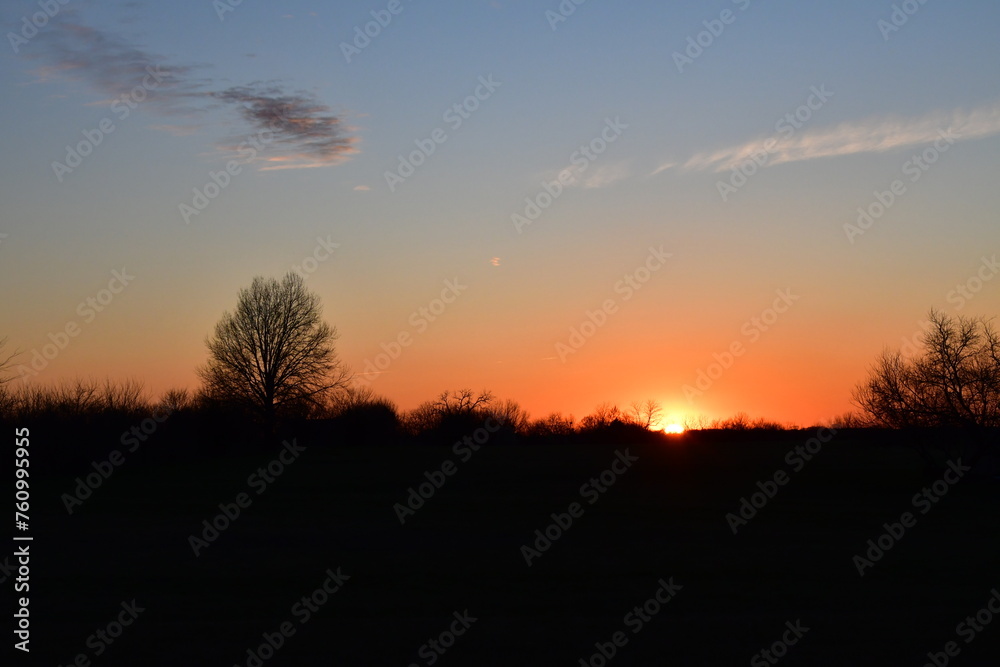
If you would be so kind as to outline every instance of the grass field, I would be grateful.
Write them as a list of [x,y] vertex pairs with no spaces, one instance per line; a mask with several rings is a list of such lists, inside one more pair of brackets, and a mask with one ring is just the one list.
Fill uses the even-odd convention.
[[[774,664],[756,654],[789,636],[786,623],[809,628],[779,661],[784,665],[923,665],[950,640],[961,647],[953,665],[992,665],[1000,651],[1000,622],[986,626],[967,644],[955,626],[984,607],[1000,581],[1000,485],[987,478],[964,477],[924,514],[911,499],[935,479],[910,449],[839,435],[796,472],[785,455],[814,434],[804,431],[752,437],[690,434],[662,443],[573,446],[487,446],[458,454],[449,446],[330,446],[316,438],[297,440],[305,449],[265,485],[250,475],[277,457],[280,447],[248,455],[152,465],[137,452],[69,516],[60,498],[87,468],[34,480],[32,571],[33,659],[69,666],[81,653],[95,665],[601,665],[617,634],[612,665],[705,665]],[[916,522],[860,577],[854,559],[908,510]],[[735,536],[726,518],[779,470],[788,478]],[[196,556],[188,539],[243,492],[251,502]],[[393,507],[443,465],[452,473],[402,525]],[[577,502],[576,519],[527,565],[521,550]],[[90,635],[112,623],[133,598],[143,610],[110,645]],[[270,659],[257,662],[250,655],[284,624],[288,633]],[[663,581],[676,587],[668,603],[649,603],[644,617],[632,611],[655,596]],[[337,572],[344,576],[327,584],[337,592],[317,594],[310,609],[301,603]],[[603,473],[614,485],[589,485]],[[618,452],[635,458],[626,469]]]

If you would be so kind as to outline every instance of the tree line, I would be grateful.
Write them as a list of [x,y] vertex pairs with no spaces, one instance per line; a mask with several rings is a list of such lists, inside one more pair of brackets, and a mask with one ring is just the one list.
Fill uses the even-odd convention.
[[[147,398],[139,381],[120,382],[79,380],[48,388],[22,384],[11,390],[16,353],[3,353],[6,339],[0,340],[0,417],[10,420],[68,419],[107,414],[137,417],[157,409],[219,415],[248,420],[267,433],[275,433],[284,422],[332,418],[388,434],[416,435],[478,428],[487,417],[497,420],[510,433],[526,436],[562,436],[610,428],[654,431],[663,416],[662,406],[652,398],[623,408],[605,402],[579,421],[556,412],[534,420],[513,399],[499,400],[490,391],[449,390],[409,411],[401,412],[392,401],[352,384],[352,374],[336,355],[337,330],[324,321],[319,296],[307,290],[300,275],[292,272],[280,279],[257,277],[239,293],[234,311],[226,311],[206,340],[207,362],[196,370],[202,385],[196,390],[174,389],[155,401]],[[917,428],[957,428],[978,431],[1000,428],[1000,337],[989,319],[946,315],[932,309],[918,354],[906,356],[901,350],[886,349],[874,360],[867,377],[856,387],[852,399],[858,410],[833,419],[831,425],[842,427]],[[786,425],[740,413],[729,418],[711,421],[701,419],[685,424],[689,429],[780,430]]]

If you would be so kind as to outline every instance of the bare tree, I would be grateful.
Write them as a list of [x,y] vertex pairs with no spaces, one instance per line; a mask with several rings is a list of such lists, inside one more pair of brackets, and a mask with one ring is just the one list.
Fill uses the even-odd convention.
[[195,401],[190,391],[186,388],[172,388],[165,392],[159,402],[157,407],[171,413],[189,409],[194,405]]
[[574,419],[572,415],[565,417],[560,413],[554,411],[544,418],[538,419],[529,423],[527,431],[529,435],[542,436],[567,436],[574,433]]
[[473,415],[478,411],[485,408],[495,400],[492,393],[486,390],[481,391],[478,395],[469,389],[462,389],[457,391],[443,391],[432,404],[437,412],[443,416],[456,415]]
[[930,327],[923,336],[923,354],[908,360],[898,351],[883,351],[872,366],[869,378],[855,389],[853,400],[876,425],[895,428],[922,426],[1000,427],[1000,338],[989,320],[981,318],[952,317],[932,309],[929,316]]
[[871,418],[856,411],[847,411],[831,419],[829,424],[831,428],[841,429],[856,428],[865,428],[871,426]]
[[662,408],[659,402],[653,399],[648,399],[643,402],[636,401],[631,404],[630,409],[629,417],[632,422],[646,429],[651,429],[654,424],[658,423],[662,413]]
[[281,281],[255,276],[250,287],[240,291],[235,312],[225,313],[206,342],[210,355],[207,365],[198,369],[209,396],[234,401],[254,409],[272,426],[279,415],[312,410],[321,405],[332,392],[347,385],[349,373],[339,360],[335,350],[336,330],[322,320],[319,297],[305,289],[303,277],[290,271]]
[[617,406],[611,403],[606,402],[597,406],[594,413],[586,416],[582,419],[580,424],[582,429],[595,429],[610,426],[613,422],[622,420],[625,415],[621,411]]
[[11,353],[5,357],[2,349],[6,346],[7,338],[5,337],[0,340],[0,387],[14,378],[10,377],[6,377],[5,374],[12,361],[18,354],[18,352]]
[[407,414],[404,421],[408,430],[414,434],[443,430],[451,434],[464,432],[477,428],[489,415],[489,410],[495,398],[491,392],[484,390],[477,394],[468,388],[455,391],[444,391],[435,400],[422,403]]
[[524,434],[528,429],[530,420],[529,415],[514,399],[507,399],[502,401],[498,401],[492,404],[486,411],[496,422],[503,425],[511,431],[517,434]]

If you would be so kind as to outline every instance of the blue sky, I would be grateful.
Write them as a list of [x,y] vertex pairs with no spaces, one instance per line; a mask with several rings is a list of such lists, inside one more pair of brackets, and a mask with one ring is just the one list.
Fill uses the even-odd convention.
[[[313,253],[321,237],[339,246],[308,278],[341,334],[340,353],[359,372],[454,277],[470,287],[392,366],[372,378],[372,387],[409,408],[447,388],[487,386],[538,413],[557,410],[583,415],[599,402],[658,398],[679,418],[699,413],[722,416],[740,409],[795,421],[817,420],[849,408],[850,389],[883,345],[897,346],[931,307],[951,308],[947,295],[998,249],[996,169],[1000,130],[998,5],[984,1],[908,3],[913,13],[891,33],[893,2],[802,3],[746,1],[618,4],[589,0],[553,27],[545,12],[559,11],[559,2],[401,2],[390,23],[347,63],[342,45],[390,4],[245,1],[221,15],[209,0],[165,4],[69,2],[15,53],[8,37],[0,67],[4,92],[0,281],[7,285],[1,334],[29,355],[73,318],[79,302],[105,287],[114,269],[135,268],[136,279],[33,382],[91,374],[140,377],[154,390],[195,385],[194,368],[204,360],[203,337],[254,275],[280,275]],[[791,287],[803,295],[793,308],[698,400],[686,401],[682,391],[773,299],[774,290]],[[218,197],[186,224],[180,209],[236,156],[231,148],[258,132],[278,100],[296,101],[294,123],[254,161],[242,162]],[[673,256],[587,343],[563,363],[554,350],[656,246]],[[153,62],[174,76],[120,119],[110,102],[137,83],[136,71]],[[51,166],[109,117],[116,128],[61,182]],[[393,192],[384,176],[438,129],[448,138]],[[542,215],[519,233],[510,219],[563,172],[569,185]],[[852,238],[844,229],[899,179],[906,189],[865,234]],[[628,127],[581,171],[567,171],[575,151],[599,137],[609,119]],[[765,163],[723,201],[718,188],[770,137],[777,139]],[[959,135],[914,182],[903,169],[950,127]],[[987,282],[956,315],[994,315],[1000,305],[999,281]],[[499,84],[455,130],[445,119],[447,110],[475,94],[482,78]],[[6,31],[18,34],[38,3],[8,2],[0,13]],[[700,35],[707,47],[679,72],[674,58]],[[804,108],[809,118],[786,137],[776,123]],[[815,89],[833,93],[812,109],[805,107]]]

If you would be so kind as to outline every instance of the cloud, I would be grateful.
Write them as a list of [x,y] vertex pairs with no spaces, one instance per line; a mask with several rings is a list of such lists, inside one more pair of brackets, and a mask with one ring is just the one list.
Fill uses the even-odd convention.
[[288,94],[275,84],[258,84],[248,86],[234,87],[212,94],[215,98],[234,105],[244,119],[259,133],[270,132],[274,134],[273,143],[283,149],[283,154],[267,157],[267,161],[281,164],[267,165],[264,169],[300,168],[337,164],[358,151],[354,146],[356,138],[347,136],[340,118],[330,113],[330,108],[320,103],[313,97],[304,93]]
[[370,186],[364,185],[358,185],[353,188],[354,191],[369,191],[371,190]]
[[650,176],[654,176],[662,172],[677,166],[677,162],[669,161],[662,164],[657,168],[648,175]]
[[164,66],[164,58],[148,53],[113,35],[86,26],[59,19],[50,21],[50,27],[37,37],[44,50],[38,58],[47,62],[36,71],[42,82],[61,78],[85,83],[100,92],[116,98],[105,102],[110,104],[124,96],[147,101],[163,113],[189,113],[194,110],[187,106],[203,97],[203,82],[195,78],[198,66]]
[[[738,168],[764,149],[770,154],[767,165],[771,166],[791,162],[864,153],[877,153],[914,146],[929,144],[940,138],[942,132],[948,132],[961,141],[1000,134],[1000,101],[968,110],[939,111],[916,117],[885,116],[790,134],[784,133],[713,151],[694,154],[682,167],[687,170],[711,170],[717,172]],[[775,143],[769,148],[765,148],[771,141]]]
[[572,165],[563,169],[543,174],[543,180],[550,182],[555,180],[567,187],[581,187],[587,189],[594,189],[606,187],[629,177],[630,169],[628,161],[620,161],[620,162],[596,166],[592,163],[588,163],[587,167],[581,170],[578,166]]
[[[322,167],[338,164],[357,152],[356,141],[343,119],[309,93],[287,91],[283,82],[253,83],[247,85],[221,87],[208,77],[200,75],[208,68],[196,65],[165,65],[165,58],[147,52],[115,35],[72,22],[72,12],[68,18],[57,17],[38,38],[43,48],[37,57],[44,63],[36,72],[42,82],[57,79],[79,81],[112,98],[100,102],[109,106],[119,101],[127,102],[130,109],[142,105],[161,113],[199,118],[220,107],[232,110],[260,138],[257,145],[263,148],[253,159],[262,163],[261,170]],[[181,125],[159,124],[151,127],[178,135],[193,132]],[[230,151],[248,137],[220,143],[218,147]]]

